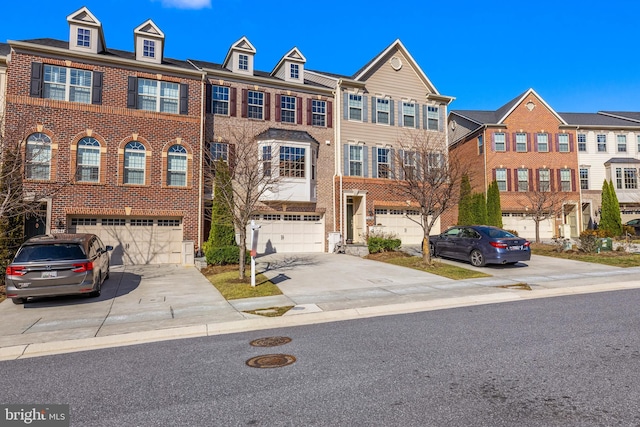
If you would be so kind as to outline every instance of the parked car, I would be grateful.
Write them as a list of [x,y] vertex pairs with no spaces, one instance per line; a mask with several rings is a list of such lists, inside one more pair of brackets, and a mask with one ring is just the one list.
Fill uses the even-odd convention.
[[56,234],[33,237],[22,244],[11,264],[7,265],[5,280],[7,298],[11,298],[15,304],[22,304],[30,297],[44,297],[64,295],[85,294],[89,296],[96,297],[100,295],[103,282],[109,277],[110,267],[108,250],[113,250],[113,246],[105,246],[97,235],[91,234]]
[[640,235],[640,218],[636,218],[626,222],[625,225],[628,226],[633,227],[635,231],[635,235]]
[[514,264],[521,261],[529,261],[531,256],[530,242],[498,227],[479,225],[472,226],[456,226],[450,228],[442,234],[430,236],[430,250],[432,255],[452,258],[469,262],[473,265],[479,267],[488,264]]

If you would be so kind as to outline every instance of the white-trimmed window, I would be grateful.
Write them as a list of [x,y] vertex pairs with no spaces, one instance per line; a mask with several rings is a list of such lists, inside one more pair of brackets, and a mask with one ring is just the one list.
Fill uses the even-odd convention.
[[427,109],[427,126],[428,130],[438,130],[439,128],[439,107],[433,106],[428,106]]
[[220,115],[229,115],[229,106],[230,92],[229,87],[223,86],[212,86],[212,113]]
[[571,191],[572,186],[571,183],[571,171],[568,169],[561,169],[560,172],[560,191],[567,192]]
[[43,97],[50,99],[75,102],[90,104],[91,100],[92,72],[90,71],[44,64]]
[[29,135],[26,145],[25,174],[27,179],[44,180],[49,180],[51,171],[51,160],[52,156],[51,139],[45,134],[40,132]]
[[390,156],[390,148],[381,148],[379,147],[376,149],[377,153],[377,178],[390,178],[390,169],[391,171],[390,164],[391,159]]
[[247,112],[248,118],[257,119],[263,119],[264,109],[264,93],[257,91],[249,90],[247,93],[247,102],[248,110]]
[[326,127],[326,101],[318,100],[312,100],[312,125],[315,126]]
[[238,69],[244,71],[248,70],[249,64],[249,59],[248,55],[243,54],[239,54],[238,59]]
[[505,133],[501,132],[499,133],[495,133],[494,136],[495,151],[506,151],[506,137]]
[[77,46],[82,47],[90,47],[90,40],[91,30],[89,29],[82,28],[78,28],[77,35]]
[[100,164],[100,143],[95,138],[89,137],[85,137],[78,142],[77,149],[77,165],[76,180],[79,182],[99,182]]
[[640,135],[637,135],[636,139],[637,141],[637,152],[640,153]]
[[616,168],[616,189],[638,189],[637,178],[637,170],[634,168]]
[[300,147],[282,146],[281,145],[280,150],[279,177],[305,178],[305,148]]
[[167,185],[184,187],[188,184],[186,180],[187,174],[187,151],[184,146],[177,144],[170,146],[167,155]]
[[578,134],[577,137],[578,147],[578,151],[581,152],[586,152],[587,150],[587,139],[586,134]]
[[626,135],[621,134],[617,135],[616,134],[617,146],[617,151],[622,153],[626,153],[627,151],[627,139]]
[[124,184],[128,184],[145,185],[146,154],[146,150],[143,144],[137,141],[133,141],[126,144],[124,152]]
[[536,136],[537,151],[540,152],[547,152],[549,151],[549,147],[548,134],[546,133],[537,133]]
[[527,152],[527,134],[525,133],[516,133],[516,152]]
[[269,145],[263,145],[262,148],[262,160],[263,176],[268,177],[272,177],[272,147]]
[[543,192],[547,192],[551,191],[550,182],[550,170],[548,169],[539,169],[539,178],[538,176],[539,182],[539,191]]
[[561,152],[570,152],[569,135],[567,134],[559,134],[558,137],[558,151]]
[[227,162],[228,158],[229,147],[227,143],[211,143],[210,150],[211,154],[211,158],[213,162],[220,160]]
[[349,94],[348,106],[349,112],[348,116],[350,120],[363,121],[363,99],[362,95],[353,94]]
[[290,67],[290,77],[293,79],[299,79],[299,64],[291,64]]
[[416,123],[416,104],[409,102],[402,102],[402,117],[404,127],[415,127]]
[[151,40],[145,40],[147,39],[143,40],[143,57],[151,58],[155,58],[155,41]]
[[349,145],[349,176],[363,176],[363,153],[364,147],[359,145]]
[[589,188],[589,169],[587,168],[582,168],[579,170],[580,180],[580,188],[583,190],[588,190]]
[[296,102],[297,100],[295,96],[290,96],[282,95],[280,104],[281,110],[281,122],[288,123],[296,123]]
[[599,134],[596,136],[597,146],[597,151],[600,152],[606,152],[607,150],[607,141],[606,134]]
[[390,124],[390,100],[387,98],[376,98],[376,122],[382,124]]
[[500,168],[496,169],[496,183],[497,181],[499,191],[507,191],[507,169],[503,168]]
[[169,82],[139,78],[138,81],[138,109],[149,111],[155,111],[178,114],[180,88],[178,83]]
[[519,168],[518,170],[517,168],[518,187],[518,191],[521,192],[525,192],[529,191],[529,170],[525,168],[526,169]]
[[417,153],[410,151],[404,151],[403,156],[403,167],[404,179],[416,179],[417,177],[416,171],[417,159],[416,161]]

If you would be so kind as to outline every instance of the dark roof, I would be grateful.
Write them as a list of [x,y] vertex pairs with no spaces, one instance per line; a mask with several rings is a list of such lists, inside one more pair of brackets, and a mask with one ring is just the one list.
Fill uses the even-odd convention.
[[[37,39],[23,40],[22,42],[51,47],[63,49],[68,49],[69,43],[65,41],[47,38]],[[117,58],[135,60],[135,52],[124,51],[115,49],[107,49],[104,51],[97,54],[101,56]],[[168,58],[164,57],[162,61],[162,65],[166,65],[193,70],[194,68],[191,64],[186,61]]]
[[471,120],[479,124],[496,124],[498,119],[497,118],[496,111],[480,110],[452,110],[451,113],[456,114],[460,116]]
[[269,129],[256,136],[256,140],[274,140],[291,141],[308,142],[312,142],[319,143],[314,138],[305,131],[287,130],[283,129],[269,128]]
[[632,121],[597,113],[558,113],[569,125],[590,126],[624,127],[640,126],[640,124]]
[[640,159],[630,158],[632,157],[628,157],[626,158],[612,158],[607,161],[604,163],[605,165],[613,163],[614,164],[640,164]]
[[640,122],[640,112],[618,112],[606,111],[602,111],[598,113],[605,115],[609,115],[618,117]]
[[0,56],[7,56],[10,52],[10,45],[5,43],[0,43]]
[[512,109],[530,89],[528,89],[519,95],[508,102],[497,110],[496,111],[496,122],[501,119],[506,115],[508,111]]

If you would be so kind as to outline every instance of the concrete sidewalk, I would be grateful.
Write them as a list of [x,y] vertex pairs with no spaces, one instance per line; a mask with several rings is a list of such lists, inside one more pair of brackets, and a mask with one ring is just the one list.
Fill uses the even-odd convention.
[[[11,359],[165,340],[369,317],[581,293],[640,288],[640,268],[625,269],[546,257],[534,257],[525,265],[488,267],[479,269],[493,277],[457,281],[414,270],[346,255],[332,254],[275,254],[258,258],[257,268],[278,285],[284,294],[279,296],[226,301],[196,268],[171,265],[151,266],[131,266],[115,268],[99,299],[63,298],[31,302],[17,307],[8,300],[0,304],[0,360]],[[295,306],[281,318],[271,318],[243,313],[248,310],[263,309],[281,306]],[[526,282],[532,290],[525,290],[512,286]],[[476,269],[464,263],[465,268]]]

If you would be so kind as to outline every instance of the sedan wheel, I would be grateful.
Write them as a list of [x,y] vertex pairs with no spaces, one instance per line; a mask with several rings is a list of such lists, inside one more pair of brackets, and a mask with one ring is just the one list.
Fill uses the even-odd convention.
[[481,267],[485,265],[485,260],[483,254],[478,250],[473,250],[470,255],[470,261],[472,265],[477,267]]
[[429,249],[431,257],[435,257],[437,256],[435,250],[435,245],[432,243],[429,244]]

